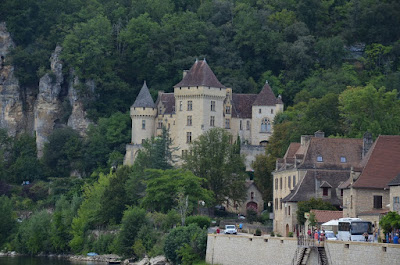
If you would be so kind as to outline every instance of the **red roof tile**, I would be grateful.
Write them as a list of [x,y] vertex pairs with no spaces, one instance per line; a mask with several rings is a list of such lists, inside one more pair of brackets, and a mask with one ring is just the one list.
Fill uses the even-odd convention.
[[323,223],[327,222],[331,220],[336,220],[340,218],[343,218],[343,212],[341,211],[337,211],[319,210],[312,210],[309,212],[313,212],[315,215],[316,219],[318,223]]
[[377,139],[361,163],[361,165],[365,165],[361,174],[353,185],[356,188],[385,188],[391,180],[393,180],[400,172],[400,136],[396,136],[380,135]]
[[233,93],[232,96],[232,117],[243,118],[251,118],[252,116],[252,105],[257,96],[257,94],[239,94]]
[[182,80],[177,84],[173,87],[179,87],[200,86],[204,86],[218,88],[225,88],[225,86],[221,84],[205,60],[200,61],[196,61],[190,69]]

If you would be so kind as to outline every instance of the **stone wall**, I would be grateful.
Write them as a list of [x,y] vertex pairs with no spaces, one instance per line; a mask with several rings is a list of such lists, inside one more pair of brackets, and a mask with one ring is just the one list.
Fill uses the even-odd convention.
[[[281,238],[265,236],[260,237],[249,235],[225,235],[209,234],[207,244],[206,260],[209,264],[228,265],[256,265],[283,264],[287,265],[292,264],[292,261],[296,254],[297,246],[297,238]],[[332,241],[325,242],[325,251],[330,265],[348,265],[361,264],[365,265],[388,264],[397,264],[400,259],[400,245],[376,243],[354,242]],[[318,261],[318,257],[313,250],[306,264],[314,264]]]
[[400,245],[389,244],[375,243],[353,242],[333,241],[329,241],[329,243],[325,244],[325,248],[328,259],[330,265],[334,265],[338,264],[342,265],[365,264],[363,265],[388,264],[398,264],[400,260]]
[[267,264],[276,265],[280,264],[284,265],[291,264],[293,258],[297,247],[297,240],[294,238],[273,238],[261,236],[243,235],[225,235],[209,234],[207,244],[206,260],[209,264],[230,265],[269,265]]

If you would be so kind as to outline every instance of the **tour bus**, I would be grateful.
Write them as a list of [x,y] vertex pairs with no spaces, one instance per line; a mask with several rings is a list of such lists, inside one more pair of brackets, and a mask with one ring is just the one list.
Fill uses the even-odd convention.
[[363,221],[359,218],[340,218],[338,224],[338,240],[345,241],[361,241],[365,242],[365,238],[364,233],[367,232],[369,236],[368,241],[372,241],[373,240],[372,231],[372,223],[368,221]]

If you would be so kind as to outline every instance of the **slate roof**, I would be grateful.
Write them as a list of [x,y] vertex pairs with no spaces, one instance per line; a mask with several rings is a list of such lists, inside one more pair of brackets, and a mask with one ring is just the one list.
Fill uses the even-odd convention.
[[175,105],[175,100],[174,93],[161,93],[158,99],[157,100],[157,106],[160,101],[161,101],[165,109],[163,114],[171,114],[175,113],[174,107]]
[[400,173],[400,136],[381,135],[376,140],[360,164],[363,168],[360,176],[353,185],[354,188],[374,188],[383,189]]
[[[304,161],[299,165],[299,168],[340,169],[350,169],[352,166],[355,167],[359,164],[362,158],[362,151],[363,141],[362,139],[346,138],[326,138],[312,137],[305,153]],[[321,156],[323,161],[318,163],[317,156]],[[346,158],[346,162],[341,162],[341,158],[342,156]]]
[[318,223],[323,223],[327,222],[331,220],[338,220],[339,218],[343,218],[343,212],[341,211],[320,210],[319,210],[312,210],[309,212],[313,212],[315,215],[316,219]]
[[[278,101],[268,83],[266,83],[263,88],[257,96],[257,97],[253,103],[253,106],[276,106],[274,105],[278,103]],[[280,102],[282,101],[279,98]]]
[[[304,177],[296,186],[291,192],[290,194],[283,199],[283,202],[293,202],[306,201],[312,198],[315,198],[316,193],[316,189],[320,189],[321,184],[325,181],[329,183],[333,188],[331,190],[331,196],[327,197],[323,196],[322,199],[329,202],[334,205],[338,206],[341,205],[341,201],[338,197],[336,193],[336,189],[340,184],[348,179],[350,175],[350,171],[344,170],[341,171],[337,170],[308,170]],[[320,185],[317,185],[319,181]]]
[[252,105],[257,96],[257,94],[239,94],[233,93],[232,96],[232,117],[241,118],[251,118],[252,116]]
[[389,186],[400,186],[400,172],[393,180],[388,183]]
[[199,86],[203,86],[219,88],[225,88],[225,86],[221,84],[205,60],[200,61],[196,60],[196,61],[190,69],[182,80],[177,84],[173,87],[180,87]]
[[144,83],[132,107],[145,107],[154,108],[156,107],[153,100],[151,96],[148,88],[146,84],[146,81],[144,81]]

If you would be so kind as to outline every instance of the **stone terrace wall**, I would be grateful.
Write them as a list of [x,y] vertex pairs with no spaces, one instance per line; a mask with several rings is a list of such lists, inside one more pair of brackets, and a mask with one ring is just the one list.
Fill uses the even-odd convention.
[[[237,235],[209,234],[207,244],[206,260],[209,264],[228,265],[272,265],[279,264],[290,265],[296,252],[297,246],[297,238],[272,238],[268,236]],[[329,265],[353,265],[357,264],[370,265],[385,265],[400,264],[400,245],[376,243],[353,242],[333,241],[329,241],[325,243],[325,250],[329,261]],[[312,254],[308,260],[307,264],[316,264],[318,257]]]
[[325,246],[326,253],[328,257],[329,263],[331,265],[344,265],[363,264],[367,265],[384,264],[400,264],[400,245],[387,244],[377,243],[355,242],[329,241]]
[[278,264],[287,265],[291,263],[297,248],[297,239],[293,238],[272,238],[264,236],[240,235],[223,235],[209,234],[207,244],[206,260],[209,264],[230,265],[280,265]]

